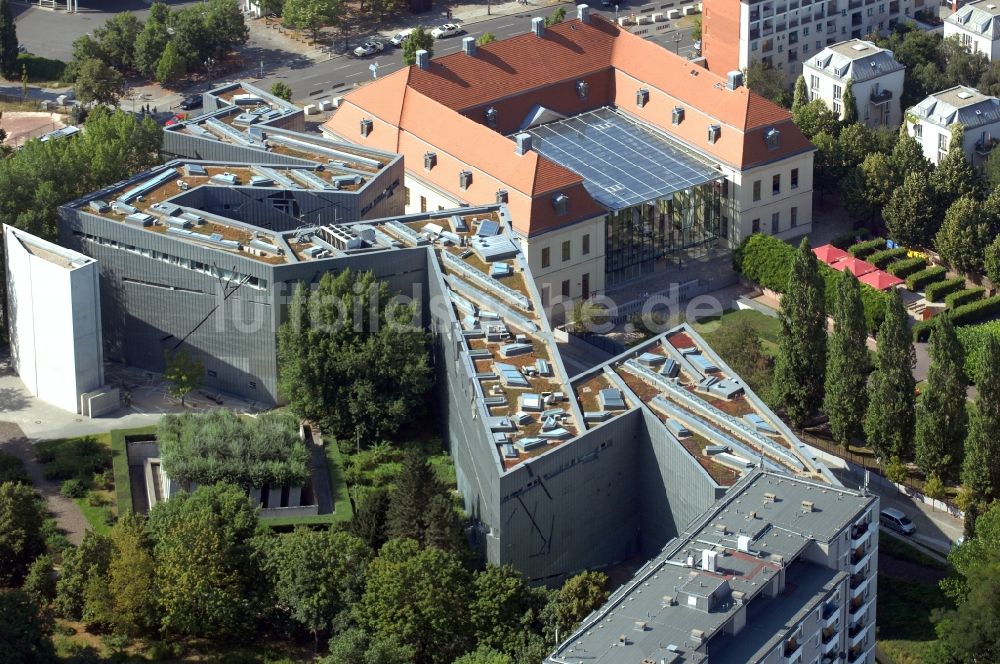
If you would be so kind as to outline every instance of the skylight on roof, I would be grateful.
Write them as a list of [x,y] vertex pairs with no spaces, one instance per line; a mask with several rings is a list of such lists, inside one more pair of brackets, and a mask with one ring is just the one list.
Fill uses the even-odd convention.
[[962,91],[958,93],[957,92],[957,96],[962,99],[969,99],[973,96],[970,92]]
[[864,51],[868,49],[868,45],[863,43],[853,44],[852,48],[857,51]]

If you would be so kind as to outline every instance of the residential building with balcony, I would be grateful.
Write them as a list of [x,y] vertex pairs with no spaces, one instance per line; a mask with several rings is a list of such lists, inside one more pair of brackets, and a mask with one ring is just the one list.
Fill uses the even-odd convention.
[[839,119],[843,119],[845,112],[843,96],[849,82],[854,96],[858,120],[871,127],[898,127],[902,121],[900,101],[904,83],[905,66],[894,59],[892,51],[878,47],[871,42],[858,39],[853,39],[828,46],[803,63],[803,75],[809,91],[810,100],[821,99]]
[[734,486],[708,511],[692,523],[594,613],[546,660],[547,664],[646,662],[750,664],[874,663],[879,497],[756,469]]
[[703,0],[702,53],[710,70],[721,73],[736,69],[744,70],[756,62],[762,62],[784,73],[789,84],[803,71],[803,64],[826,47],[848,39],[859,39],[874,32],[885,34],[901,21],[926,4],[933,7],[929,0]]
[[964,86],[956,87],[932,94],[905,112],[906,132],[922,144],[924,155],[936,166],[948,152],[952,136],[952,127],[959,124],[964,128],[963,147],[967,158],[977,167],[983,164],[1000,137],[1000,101],[995,97],[982,94],[976,89]]
[[976,0],[962,6],[952,14],[945,18],[943,30],[945,38],[956,37],[971,53],[982,53],[990,62],[1000,58],[1000,5],[994,0]]

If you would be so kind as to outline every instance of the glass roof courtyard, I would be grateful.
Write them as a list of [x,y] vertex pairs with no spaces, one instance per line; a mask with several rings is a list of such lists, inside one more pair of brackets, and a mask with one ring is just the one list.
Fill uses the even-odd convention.
[[668,138],[631,120],[616,110],[607,107],[527,130],[532,136],[532,148],[548,159],[569,169],[584,178],[584,186],[595,200],[612,210],[623,209],[715,180],[722,175],[711,164],[682,149]]

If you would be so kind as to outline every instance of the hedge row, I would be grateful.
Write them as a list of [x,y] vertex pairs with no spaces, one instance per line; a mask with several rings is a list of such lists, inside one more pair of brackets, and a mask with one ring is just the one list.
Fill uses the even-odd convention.
[[[950,319],[954,326],[958,327],[979,321],[987,317],[1000,313],[1000,295],[965,304],[938,315],[947,315]],[[918,341],[927,341],[934,318],[918,322],[912,329],[914,338]]]
[[851,246],[846,250],[853,256],[863,259],[881,250],[885,249],[887,241],[883,238],[873,238],[873,239],[860,242]]
[[907,258],[908,250],[901,247],[890,249],[885,249],[871,254],[866,260],[883,270],[892,263]]
[[905,278],[925,268],[926,266],[926,260],[919,257],[915,257],[896,261],[890,264],[887,269],[887,272],[899,278]]
[[985,288],[974,287],[973,288],[963,289],[948,295],[944,299],[945,304],[952,309],[980,300],[985,295]]
[[[787,289],[791,267],[796,253],[796,248],[780,239],[757,233],[746,238],[733,254],[734,269],[746,278],[757,283],[761,286],[780,293]],[[862,284],[861,291],[867,329],[872,332],[876,331],[884,317],[889,295]],[[834,285],[841,273],[820,262],[819,271],[824,283],[827,312],[832,312],[835,290]]]
[[871,235],[871,231],[865,227],[849,233],[837,236],[830,243],[839,249],[846,250],[851,246],[859,242],[869,239]]
[[948,295],[964,288],[965,280],[963,277],[953,277],[928,285],[925,290],[925,297],[930,302],[940,302]]
[[957,337],[965,352],[965,366],[966,374],[973,383],[977,382],[986,359],[983,354],[987,337],[992,335],[1000,339],[1000,319],[976,325],[961,327],[956,329]]
[[947,269],[941,266],[931,266],[907,277],[906,282],[907,288],[912,291],[922,291],[927,285],[946,279]]

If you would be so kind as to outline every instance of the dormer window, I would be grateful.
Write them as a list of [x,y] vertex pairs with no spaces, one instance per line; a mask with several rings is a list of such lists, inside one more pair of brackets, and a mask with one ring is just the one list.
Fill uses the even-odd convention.
[[426,152],[424,156],[424,165],[425,169],[429,171],[433,169],[436,164],[436,153],[432,152]]
[[491,128],[496,129],[498,124],[499,117],[499,113],[497,109],[493,107],[488,107],[485,112],[485,118],[487,126]]
[[709,143],[713,144],[717,142],[721,135],[721,126],[714,124],[708,127],[707,137]]
[[780,131],[774,128],[769,128],[765,134],[765,141],[769,150],[777,150],[780,146]]
[[644,88],[640,88],[637,92],[636,99],[637,106],[641,108],[645,106],[648,102],[649,98],[649,90]]
[[508,201],[508,191],[503,189],[496,192],[496,204],[506,204]]
[[685,112],[683,107],[674,107],[672,113],[672,122],[675,126],[680,124],[684,121]]
[[461,190],[466,190],[471,185],[473,176],[472,172],[468,170],[464,170],[459,173],[459,182]]
[[561,215],[566,214],[569,210],[569,198],[567,195],[560,193],[553,197],[553,205],[557,215]]
[[371,132],[373,128],[373,123],[371,119],[361,119],[360,122],[360,132],[362,137],[367,137]]
[[585,81],[581,80],[576,83],[576,89],[579,99],[583,100],[587,99],[588,94],[589,90],[589,84]]

